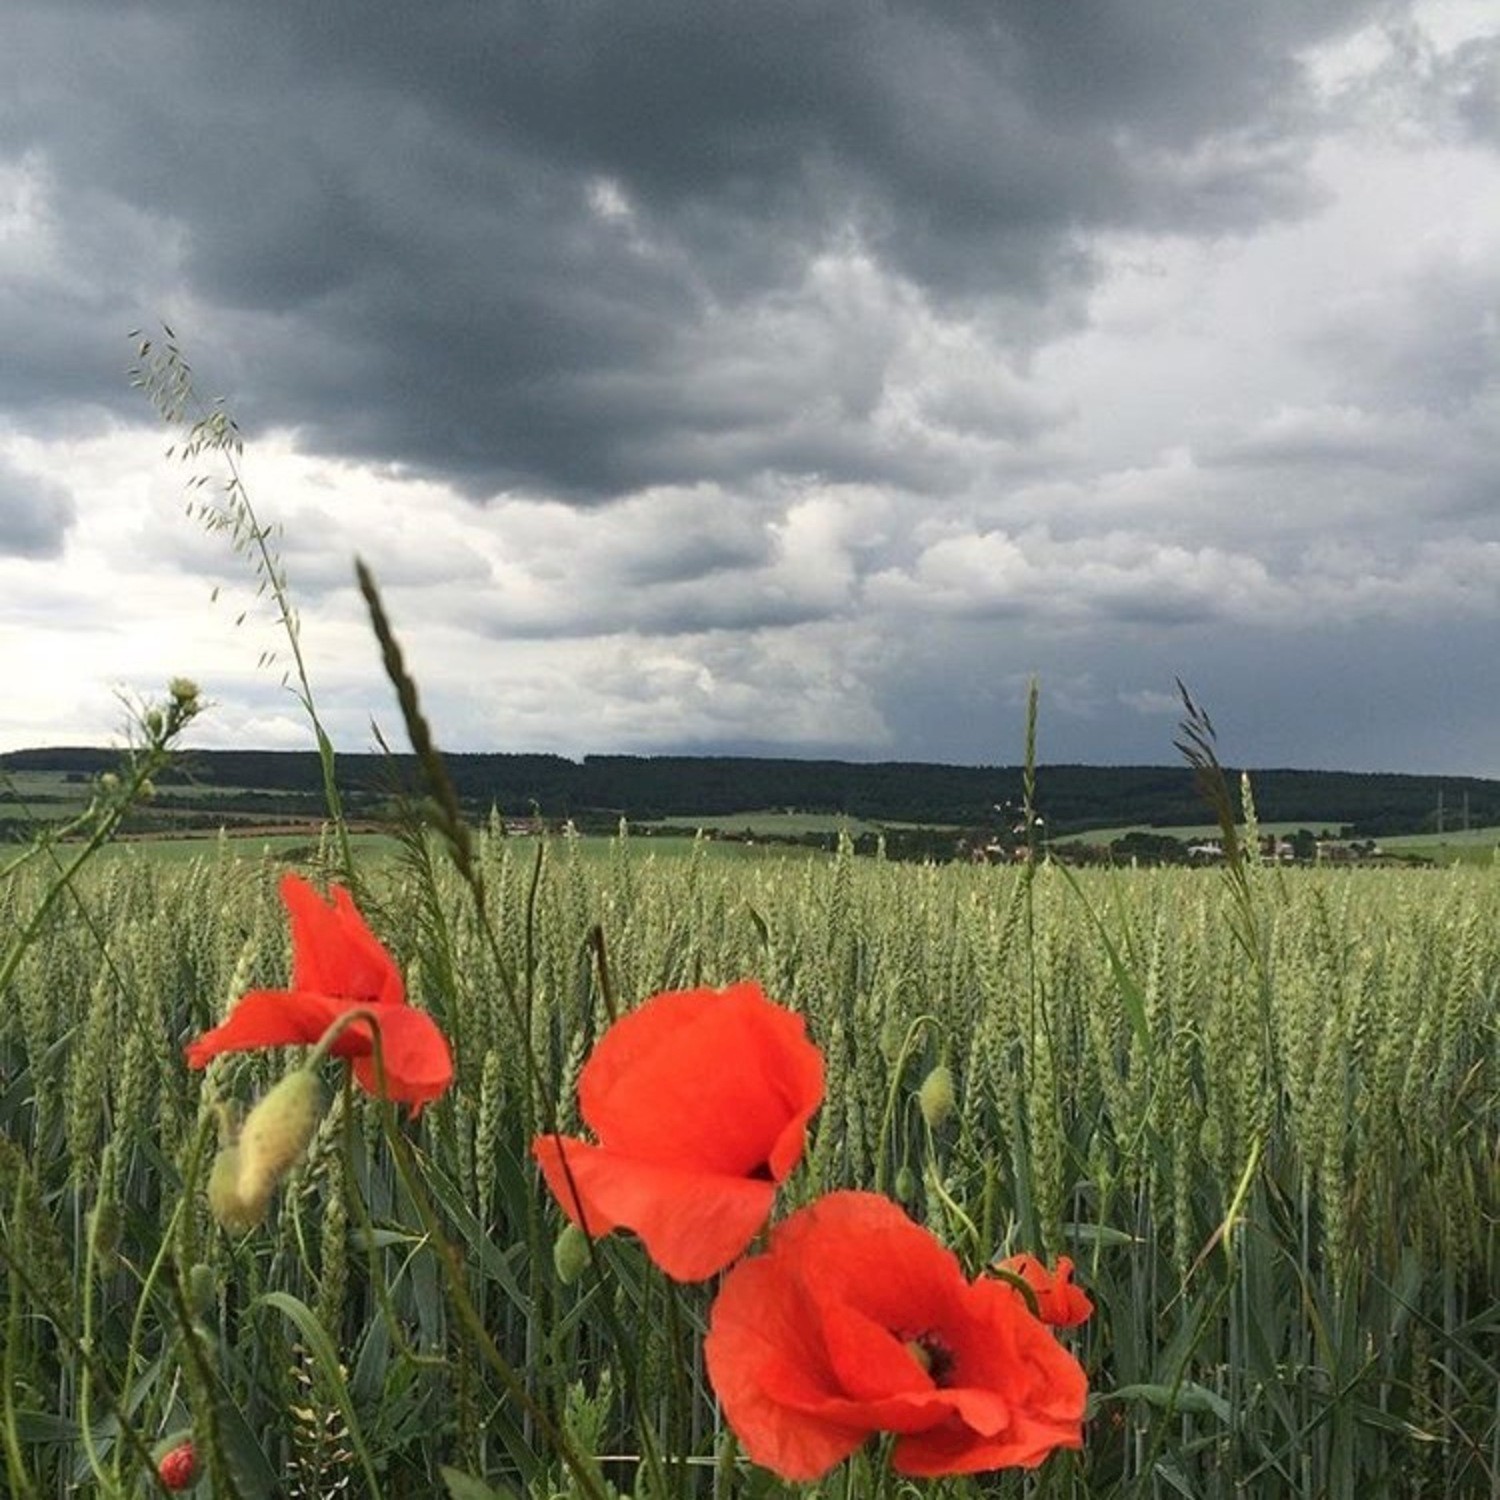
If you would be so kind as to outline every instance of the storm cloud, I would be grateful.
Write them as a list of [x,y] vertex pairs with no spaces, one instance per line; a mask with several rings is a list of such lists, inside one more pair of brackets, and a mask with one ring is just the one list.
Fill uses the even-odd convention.
[[[144,468],[152,414],[126,377],[129,329],[175,328],[207,397],[225,395],[248,440],[245,473],[261,508],[283,524],[287,574],[324,638],[338,731],[358,742],[379,682],[361,659],[350,557],[370,558],[461,742],[476,748],[657,749],[759,745],[837,753],[1005,759],[1026,675],[1040,671],[1064,759],[1170,754],[1170,727],[1148,711],[1189,667],[1244,669],[1197,691],[1282,763],[1340,764],[1500,771],[1495,741],[1412,729],[1390,688],[1399,662],[1429,686],[1434,661],[1472,661],[1500,618],[1500,22],[1464,0],[1300,0],[1213,8],[1178,0],[1008,4],[432,4],[418,14],[351,3],[230,5],[21,0],[6,13],[0,86],[0,552],[14,568],[61,560],[124,580],[141,622],[188,610],[194,585],[234,584],[236,564],[175,515],[172,470]],[[267,720],[263,690],[228,667],[226,736]],[[1339,676],[1338,717],[1301,711],[1315,665]],[[1362,677],[1356,647],[1385,633],[1380,660]],[[1356,709],[1363,681],[1387,708]]]

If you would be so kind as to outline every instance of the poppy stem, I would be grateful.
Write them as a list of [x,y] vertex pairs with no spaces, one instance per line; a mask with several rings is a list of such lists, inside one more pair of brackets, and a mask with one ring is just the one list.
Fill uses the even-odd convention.
[[371,1008],[358,1008],[342,1012],[329,1026],[317,1042],[304,1064],[305,1068],[310,1071],[323,1061],[339,1038],[356,1023],[363,1022],[369,1025],[372,1035],[372,1046],[381,1098],[386,1097],[386,1079],[381,1042],[379,1018]]

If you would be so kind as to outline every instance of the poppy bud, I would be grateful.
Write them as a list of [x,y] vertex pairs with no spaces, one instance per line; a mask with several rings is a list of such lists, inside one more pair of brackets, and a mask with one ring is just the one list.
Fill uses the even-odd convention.
[[228,1232],[239,1234],[255,1228],[264,1216],[267,1199],[247,1199],[240,1191],[241,1161],[239,1147],[232,1144],[221,1148],[215,1158],[208,1181],[206,1194],[211,1212],[216,1222]]
[[567,1222],[554,1243],[553,1252],[554,1267],[560,1283],[564,1285],[573,1285],[590,1265],[591,1255],[588,1236],[575,1224]]
[[950,1068],[940,1063],[931,1070],[921,1084],[918,1095],[919,1108],[928,1127],[935,1130],[941,1127],[952,1115],[955,1105],[955,1093],[953,1077]]
[[894,1181],[894,1194],[898,1201],[909,1204],[915,1200],[917,1193],[917,1178],[909,1164],[903,1163],[897,1172]]
[[253,1108],[246,1119],[238,1143],[240,1164],[238,1188],[242,1198],[259,1200],[262,1210],[272,1191],[305,1152],[315,1133],[322,1108],[321,1088],[315,1075],[302,1068],[287,1075]]
[[189,1488],[198,1478],[198,1466],[195,1448],[190,1439],[179,1443],[164,1454],[158,1464],[158,1472],[162,1482],[168,1490],[179,1491]]

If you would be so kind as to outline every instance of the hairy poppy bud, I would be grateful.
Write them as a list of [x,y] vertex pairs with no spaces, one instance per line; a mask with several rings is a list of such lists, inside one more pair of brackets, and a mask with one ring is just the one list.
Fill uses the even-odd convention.
[[570,1222],[565,1224],[554,1244],[553,1251],[554,1268],[561,1284],[570,1285],[577,1281],[592,1262],[588,1236],[576,1225]]
[[211,1213],[218,1224],[228,1232],[239,1234],[255,1228],[264,1217],[267,1199],[247,1199],[240,1190],[241,1158],[238,1146],[231,1144],[221,1148],[215,1158],[208,1181],[206,1193]]
[[316,1076],[303,1068],[288,1074],[254,1107],[246,1118],[238,1143],[240,1162],[238,1189],[242,1198],[260,1200],[263,1207],[271,1192],[305,1152],[315,1132],[322,1109],[322,1091]]
[[918,1103],[923,1117],[929,1128],[938,1129],[950,1118],[955,1106],[955,1088],[951,1071],[946,1065],[940,1064],[931,1070],[921,1084],[918,1095]]
[[917,1178],[909,1164],[903,1163],[896,1173],[894,1181],[894,1194],[898,1201],[907,1204],[913,1203],[917,1195]]

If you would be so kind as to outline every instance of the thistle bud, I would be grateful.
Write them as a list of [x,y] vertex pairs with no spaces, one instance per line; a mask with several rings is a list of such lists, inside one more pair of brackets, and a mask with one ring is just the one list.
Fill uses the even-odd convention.
[[918,1094],[918,1103],[923,1117],[929,1128],[936,1130],[944,1124],[952,1114],[955,1106],[955,1088],[951,1071],[945,1064],[939,1064],[931,1070],[921,1084]]

